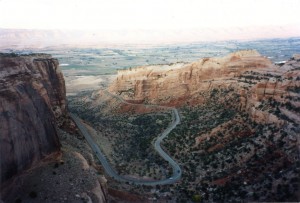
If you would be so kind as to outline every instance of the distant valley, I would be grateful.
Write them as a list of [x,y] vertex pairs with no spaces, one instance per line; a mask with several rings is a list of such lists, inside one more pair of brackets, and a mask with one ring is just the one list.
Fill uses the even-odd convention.
[[[1,160],[2,178],[1,187],[4,202],[36,201],[97,202],[219,202],[254,201],[299,201],[300,143],[300,61],[299,38],[290,38],[243,42],[235,41],[156,46],[144,48],[131,46],[120,48],[67,48],[61,49],[49,48],[38,50],[47,54],[31,54],[37,50],[25,49],[14,52],[8,49],[3,50],[8,53],[0,55],[0,86],[0,115],[1,123],[6,123],[1,128],[1,154],[12,154]],[[89,134],[94,145],[98,146],[108,163],[118,175],[130,179],[153,182],[166,179],[166,184],[135,184],[130,181],[119,181],[116,177],[111,175],[99,160],[99,154],[85,139],[84,133]],[[179,167],[174,170],[174,166],[157,153],[155,143],[159,136],[167,129],[167,134],[160,144],[162,149]],[[79,117],[76,123],[70,116],[70,112]],[[14,181],[22,181],[21,187],[14,187]],[[175,119],[176,115],[172,109],[176,109],[180,119]],[[180,122],[170,129],[176,120]],[[78,121],[82,127],[78,129]]]

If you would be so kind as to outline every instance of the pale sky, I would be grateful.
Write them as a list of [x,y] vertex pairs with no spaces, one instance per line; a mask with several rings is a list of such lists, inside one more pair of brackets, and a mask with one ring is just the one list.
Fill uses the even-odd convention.
[[[158,36],[163,32],[174,30],[199,32],[196,30],[205,30],[213,33],[217,30],[232,28],[239,30],[253,28],[255,33],[256,27],[261,27],[270,26],[274,28],[283,26],[282,32],[292,32],[292,36],[299,31],[300,23],[300,0],[0,0],[0,28],[33,29],[85,30],[125,30],[130,32],[130,30],[155,30]],[[299,29],[293,30],[294,25]],[[271,29],[269,34],[275,33]]]
[[44,29],[89,29],[93,30],[104,29],[181,29],[209,27],[209,28],[234,26],[243,27],[251,26],[272,25],[300,24],[300,0],[0,0],[0,28],[7,28]]

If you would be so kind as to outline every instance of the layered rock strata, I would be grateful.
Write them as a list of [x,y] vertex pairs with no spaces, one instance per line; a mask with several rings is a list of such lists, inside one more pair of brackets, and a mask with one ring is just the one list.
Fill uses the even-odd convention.
[[[158,66],[147,66],[134,68],[126,70],[120,70],[117,77],[108,90],[130,102],[139,103],[148,103],[180,107],[183,105],[200,105],[206,102],[203,94],[213,94],[214,90],[224,89],[233,90],[239,98],[239,103],[235,104],[238,109],[248,112],[252,117],[252,119],[260,123],[276,123],[280,125],[284,123],[286,119],[279,118],[279,111],[290,119],[300,121],[300,114],[296,112],[300,109],[299,97],[300,81],[300,59],[299,55],[295,55],[283,65],[279,66],[272,64],[269,59],[260,55],[257,51],[251,50],[246,50],[233,53],[221,58],[205,58],[193,63],[187,64],[177,64]],[[267,100],[274,100],[274,104],[280,104],[276,112],[272,112],[264,107]],[[220,98],[221,101],[227,98]]]
[[268,68],[272,66],[271,61],[260,55],[257,51],[251,50],[246,50],[244,51],[240,51],[221,58],[203,58],[196,62],[188,64],[176,64],[160,66],[152,66],[140,67],[132,69],[118,71],[118,76],[111,86],[109,90],[113,93],[120,95],[125,99],[137,102],[144,102],[172,104],[179,105],[181,100],[185,101],[185,100],[196,92],[212,88],[212,85],[219,85],[217,80],[222,80],[221,84],[227,86],[232,84],[229,82],[223,83],[228,79],[238,76],[247,70],[263,68]]
[[0,139],[1,169],[1,184],[16,174],[30,167],[49,154],[60,149],[60,143],[57,134],[56,126],[57,126],[56,120],[60,117],[66,114],[66,99],[64,79],[57,60],[52,58],[50,55],[41,54],[18,56],[11,54],[1,54],[0,57]]

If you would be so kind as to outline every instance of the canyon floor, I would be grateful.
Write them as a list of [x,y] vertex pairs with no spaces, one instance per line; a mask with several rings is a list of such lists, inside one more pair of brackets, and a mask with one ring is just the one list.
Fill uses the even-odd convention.
[[[126,186],[124,191],[108,186],[107,182],[113,185],[118,185],[119,183],[108,177],[103,176],[105,173],[99,161],[94,155],[90,147],[82,135],[78,132],[76,127],[71,124],[70,129],[58,129],[58,133],[61,144],[61,151],[53,154],[45,158],[36,166],[16,176],[12,181],[8,182],[5,190],[9,190],[4,202],[30,202],[34,203],[47,202],[51,203],[56,202],[65,203],[70,202],[74,203],[91,202],[146,202],[149,200],[140,195],[130,193],[130,186]],[[92,127],[87,124],[85,125],[89,130],[93,131]]]
[[[287,55],[299,50],[298,46],[286,45],[285,41],[267,41],[267,45],[278,44],[278,50],[257,42],[246,47],[258,46],[263,52],[263,56],[253,49],[235,52],[222,57],[198,59],[199,56],[219,56],[237,49],[235,46],[227,48],[229,44],[207,49],[199,45],[183,47],[163,47],[144,50],[93,49],[52,51],[63,61],[60,72],[59,62],[50,55],[38,54],[18,56],[14,53],[1,55],[2,79],[1,104],[2,108],[1,149],[6,156],[1,159],[5,167],[4,178],[15,177],[1,185],[1,195],[5,193],[4,202],[243,202],[264,202],[268,201],[285,202],[300,202],[300,54],[295,54],[288,59]],[[86,141],[70,118],[69,113],[77,114],[114,169],[122,176],[131,177],[143,180],[157,180],[168,179],[172,173],[172,168],[155,150],[153,145],[155,140],[172,122],[172,112],[167,107],[176,108],[180,116],[180,122],[161,143],[163,149],[182,168],[182,178],[173,184],[150,186],[137,185],[127,182],[118,182],[108,175]],[[178,59],[174,53],[178,54],[186,49],[191,50]],[[299,43],[298,39],[288,42]],[[54,154],[45,157],[50,151]],[[186,57],[186,62],[179,62]],[[133,67],[137,64],[145,66]]]
[[[300,95],[299,89],[300,73],[300,56],[294,56],[282,66],[275,66],[255,52],[248,51],[231,55],[224,59],[202,59],[196,63],[188,64],[171,64],[162,69],[158,66],[142,67],[126,71],[120,71],[118,75],[82,76],[67,76],[66,81],[69,111],[78,115],[84,122],[87,129],[108,159],[110,163],[120,175],[151,180],[157,180],[169,177],[172,171],[170,166],[154,150],[153,141],[170,123],[172,119],[171,112],[156,105],[150,106],[145,104],[155,104],[177,107],[182,121],[162,142],[162,147],[180,166],[183,172],[181,180],[172,185],[145,186],[116,181],[108,176],[84,139],[68,118],[68,125],[57,129],[62,147],[60,152],[46,159],[40,164],[14,179],[19,186],[14,188],[7,200],[9,202],[98,202],[104,201],[115,202],[227,202],[254,201],[299,201],[300,145],[299,135],[300,131],[299,121]],[[227,69],[206,73],[205,66],[214,65],[223,68],[219,62],[225,63]],[[193,80],[198,70],[204,71],[203,78]],[[117,99],[121,96],[125,101]],[[240,70],[246,66],[247,70]]]
[[[127,191],[161,201],[180,202],[190,201],[199,197],[207,201],[240,201],[246,198],[252,201],[265,201],[271,199],[275,201],[293,201],[299,197],[299,166],[298,157],[296,123],[284,129],[273,124],[263,125],[253,122],[246,113],[238,111],[234,106],[223,108],[224,100],[219,101],[226,93],[228,97],[228,90],[207,92],[208,103],[200,106],[190,107],[186,106],[179,109],[183,121],[170,135],[163,144],[164,148],[181,166],[183,170],[182,180],[173,185],[152,187],[128,185],[109,180],[109,186],[115,190]],[[160,159],[151,145],[152,141],[159,132],[159,127],[168,125],[170,118],[167,113],[128,114],[104,116],[97,116],[96,109],[72,107],[73,103],[69,106],[91,124],[96,130],[95,139],[106,154],[112,164],[120,174],[153,179],[165,178],[171,172],[167,163]],[[238,99],[238,95],[231,91],[232,100],[225,101],[234,104]],[[76,101],[86,97],[83,93]],[[272,109],[271,103],[264,104]]]
[[[265,201],[299,201],[299,174],[300,170],[299,153],[299,86],[299,59],[293,58],[286,66],[270,69],[258,69],[245,71],[239,75],[203,81],[211,84],[209,88],[201,89],[184,98],[177,100],[178,109],[181,117],[181,122],[162,143],[164,150],[179,163],[183,171],[182,179],[173,185],[151,187],[147,186],[137,186],[124,183],[120,183],[108,178],[110,191],[126,191],[139,197],[143,196],[150,201],[155,200],[162,202],[195,202],[202,201],[206,202]],[[142,107],[128,104],[110,96],[103,89],[95,91],[85,91],[69,97],[69,108],[88,123],[96,141],[108,158],[113,167],[121,174],[131,176],[152,179],[160,179],[168,176],[171,171],[167,163],[158,156],[153,149],[152,143],[155,138],[170,121],[170,113],[161,109]],[[129,85],[126,93],[127,101],[141,103],[141,101],[128,98],[132,90]],[[283,83],[288,85],[286,90],[279,91]],[[269,81],[267,85],[260,89],[263,81]],[[245,93],[249,96],[245,101]]]

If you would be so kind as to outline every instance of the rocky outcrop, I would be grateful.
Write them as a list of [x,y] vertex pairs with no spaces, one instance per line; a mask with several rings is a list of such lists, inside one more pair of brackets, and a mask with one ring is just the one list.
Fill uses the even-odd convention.
[[[275,66],[271,68],[261,71],[256,72],[252,72],[255,76],[252,82],[257,83],[252,86],[250,90],[246,93],[241,94],[241,99],[242,105],[247,112],[249,112],[253,119],[254,120],[259,123],[270,123],[283,124],[286,119],[285,116],[290,117],[290,120],[299,121],[300,119],[299,109],[300,105],[299,99],[300,95],[300,64],[299,55],[295,55],[283,65],[279,67]],[[276,107],[278,109],[274,112],[271,111],[265,103],[271,103],[272,107]],[[283,115],[285,119],[280,119],[280,114]],[[286,108],[290,109],[288,112]]]
[[[213,95],[213,91],[222,89],[227,90],[234,90],[235,96],[239,98],[239,103],[235,104],[238,109],[248,112],[251,116],[253,120],[259,123],[274,123],[280,125],[288,118],[295,121],[300,120],[300,114],[298,113],[300,108],[299,96],[300,84],[300,55],[295,55],[284,64],[278,65],[272,64],[270,60],[262,56],[258,52],[251,50],[246,50],[233,53],[221,58],[203,58],[196,62],[188,64],[175,64],[159,66],[148,66],[133,68],[126,70],[120,70],[116,79],[109,88],[109,91],[120,96],[131,103],[149,103],[172,106],[193,105],[198,105],[207,102],[207,95]],[[226,103],[226,98],[233,96],[228,94],[223,98],[219,98],[220,102]],[[276,111],[271,109],[275,107]],[[124,107],[119,109],[125,109]]]
[[51,153],[60,150],[60,143],[57,134],[56,127],[57,125],[56,120],[66,114],[66,101],[65,86],[63,76],[58,66],[58,61],[49,55],[40,54],[19,56],[12,54],[1,54],[0,57],[0,141],[1,167],[1,184],[3,183],[14,175],[35,164],[40,160]]
[[244,72],[254,69],[270,68],[272,64],[268,59],[260,55],[257,51],[251,50],[247,50],[243,51],[240,51],[221,58],[203,58],[196,62],[188,64],[176,64],[160,66],[152,66],[140,67],[132,69],[119,71],[116,79],[110,87],[109,90],[113,93],[120,95],[126,100],[164,104],[181,105],[180,101],[183,101],[195,93],[204,90],[212,89],[212,85],[220,85],[217,80],[222,80],[221,85],[229,86],[232,83],[228,82],[223,82],[229,79],[240,75]]

